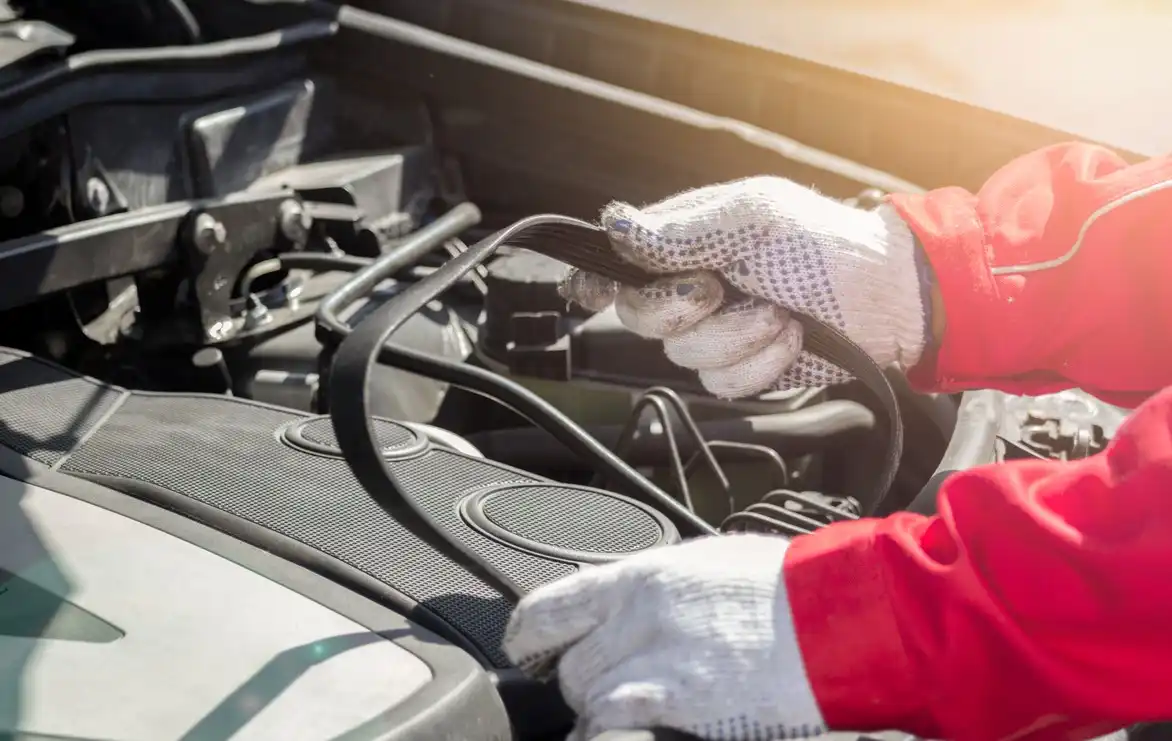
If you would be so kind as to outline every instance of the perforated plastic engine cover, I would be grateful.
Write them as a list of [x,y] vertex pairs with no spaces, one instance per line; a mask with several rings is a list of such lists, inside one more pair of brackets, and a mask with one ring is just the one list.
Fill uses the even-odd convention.
[[[97,479],[118,489],[118,481],[136,482],[174,492],[312,547],[390,586],[426,607],[470,639],[496,666],[508,663],[498,647],[512,602],[388,516],[362,489],[336,451],[330,421],[249,401],[215,396],[132,392],[78,376],[55,365],[0,348],[0,444],[69,474]],[[572,573],[577,565],[513,547],[471,527],[461,519],[458,503],[472,492],[511,482],[549,483],[507,467],[433,447],[407,427],[391,422],[378,422],[380,437],[390,456],[411,453],[393,461],[394,471],[412,495],[453,533],[527,589]],[[572,495],[542,502],[564,542],[591,545],[611,525],[605,497],[595,509],[586,496]],[[630,542],[607,542],[604,547],[621,552],[638,551],[657,539],[635,529]]]

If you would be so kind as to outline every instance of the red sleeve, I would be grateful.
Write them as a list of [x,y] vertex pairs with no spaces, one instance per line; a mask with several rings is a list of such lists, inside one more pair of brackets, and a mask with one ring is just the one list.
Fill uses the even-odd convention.
[[1042,393],[1075,386],[1129,408],[1172,381],[1172,289],[1172,158],[1161,158],[1130,166],[1110,150],[1087,144],[1066,144],[1043,149],[1017,159],[996,173],[975,195],[956,187],[915,195],[894,195],[890,200],[919,237],[938,277],[948,325],[938,353],[911,372],[912,383],[921,388],[951,391],[995,387],[1013,393]]
[[830,728],[860,730],[898,728],[929,737],[966,740],[1087,738],[1134,722],[1172,719],[1172,692],[1167,676],[1172,665],[1172,388],[1150,399],[1128,420],[1104,453],[1076,462],[1015,462],[954,474],[940,490],[937,517],[901,513],[885,518],[838,524],[794,540],[786,556],[785,577],[795,628],[811,686]]

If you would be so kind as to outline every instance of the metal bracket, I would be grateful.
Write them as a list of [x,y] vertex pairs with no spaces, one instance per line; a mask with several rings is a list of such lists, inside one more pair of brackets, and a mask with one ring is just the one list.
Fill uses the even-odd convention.
[[232,311],[232,298],[237,279],[259,250],[270,248],[285,234],[284,217],[288,210],[289,193],[243,193],[195,210],[188,217],[185,237],[182,241],[188,259],[192,297],[198,310],[198,319],[206,339],[211,342],[221,342],[233,336],[237,330]]
[[89,220],[0,243],[0,310],[22,305],[51,294],[118,277],[186,264],[199,326],[207,339],[223,340],[235,333],[229,304],[238,275],[260,250],[272,248],[281,233],[282,204],[291,198],[290,192],[239,193],[222,199],[175,202]]

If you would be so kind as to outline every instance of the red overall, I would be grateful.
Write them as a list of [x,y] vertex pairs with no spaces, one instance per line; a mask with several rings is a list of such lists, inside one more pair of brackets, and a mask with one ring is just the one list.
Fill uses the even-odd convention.
[[1109,150],[1073,143],[1044,149],[1014,161],[992,177],[976,195],[956,187],[890,199],[918,235],[937,274],[948,326],[938,352],[910,374],[918,388],[945,391],[990,388],[1031,395],[1077,386],[1107,401],[1138,408],[1105,452],[1077,463],[1018,461],[953,475],[940,490],[937,517],[906,514],[837,525],[793,541],[784,572],[808,677],[829,727],[862,730],[898,727],[924,736],[966,739],[1084,738],[1138,721],[1172,719],[1172,388],[1172,332],[1172,157],[1129,166]]

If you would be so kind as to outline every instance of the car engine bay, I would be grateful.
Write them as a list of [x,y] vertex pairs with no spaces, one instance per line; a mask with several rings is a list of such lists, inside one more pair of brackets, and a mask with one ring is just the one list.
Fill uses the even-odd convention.
[[[795,537],[834,522],[902,510],[933,512],[935,489],[950,472],[1012,458],[1076,459],[1101,451],[1126,414],[1075,390],[1038,398],[982,390],[961,395],[921,395],[892,373],[903,440],[890,488],[874,493],[893,443],[886,412],[865,385],[801,389],[730,402],[706,395],[694,376],[668,363],[658,344],[625,331],[612,310],[590,316],[557,295],[565,264],[509,242],[478,251],[499,230],[530,214],[559,213],[591,220],[608,198],[647,201],[688,187],[768,170],[801,180],[865,209],[900,179],[735,124],[364,10],[310,1],[114,0],[108,3],[0,3],[0,244],[0,737],[92,739],[561,739],[573,721],[553,686],[529,681],[508,665],[499,643],[517,596],[577,570],[706,533],[761,530]],[[666,153],[681,146],[706,153],[685,160]]]

